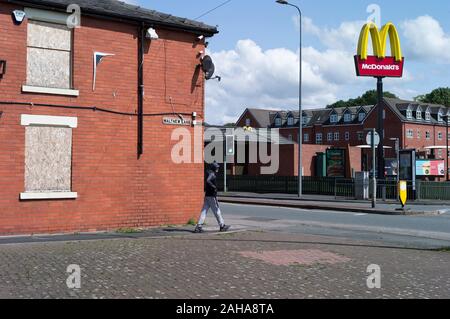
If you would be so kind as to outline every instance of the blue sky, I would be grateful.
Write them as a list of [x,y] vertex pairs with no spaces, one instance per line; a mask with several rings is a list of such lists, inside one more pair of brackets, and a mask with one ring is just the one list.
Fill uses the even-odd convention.
[[[384,88],[407,100],[441,86],[449,86],[450,46],[450,2],[442,0],[414,1],[356,0],[335,1],[327,0],[303,1],[291,0],[302,8],[304,18],[303,43],[304,58],[303,63],[304,70],[303,81],[305,93],[304,104],[306,108],[324,107],[335,100],[358,96],[366,90],[375,88],[375,80],[356,78],[352,61],[360,28],[370,14],[366,10],[370,4],[379,4],[382,24],[391,21],[398,27],[406,61],[406,70],[404,79],[388,79]],[[282,109],[296,109],[298,78],[298,23],[295,18],[297,14],[294,8],[276,4],[274,0],[234,0],[199,20],[211,25],[218,25],[220,34],[210,40],[209,52],[215,60],[218,74],[222,76],[222,82],[208,82],[206,102],[207,120],[212,123],[221,123],[235,120],[246,107]],[[193,19],[224,2],[226,0],[144,0],[136,1],[142,6],[179,16]]]

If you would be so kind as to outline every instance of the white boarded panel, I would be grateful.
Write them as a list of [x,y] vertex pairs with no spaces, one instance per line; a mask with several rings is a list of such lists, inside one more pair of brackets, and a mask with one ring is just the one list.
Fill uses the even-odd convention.
[[26,126],[25,157],[25,188],[26,192],[70,192],[71,188],[71,169],[72,147],[72,129],[68,128],[39,126]]
[[66,26],[37,21],[28,21],[28,46],[33,47],[62,50],[69,51],[71,50],[71,33],[70,29]]
[[71,88],[70,72],[71,68],[71,52],[50,50],[34,48],[28,48],[27,65],[27,85],[43,87],[69,89]]

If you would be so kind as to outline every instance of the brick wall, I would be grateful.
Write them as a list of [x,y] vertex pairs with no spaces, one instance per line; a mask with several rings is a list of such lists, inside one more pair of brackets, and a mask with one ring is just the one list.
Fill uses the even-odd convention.
[[[201,207],[203,192],[203,164],[173,164],[171,158],[171,150],[176,141],[171,141],[172,130],[177,127],[163,125],[161,116],[144,118],[144,155],[137,160],[137,118],[85,110],[63,109],[14,105],[0,105],[0,112],[4,112],[0,120],[0,234],[48,233],[61,232],[111,230],[126,227],[144,227],[167,224],[181,224],[196,216]],[[21,87],[26,81],[26,20],[20,25],[14,25],[11,18],[11,10],[23,8],[0,1],[0,58],[8,61],[8,72],[0,82],[0,101],[28,102],[101,107],[117,111],[135,113],[137,108],[138,48],[137,27],[122,23],[82,17],[82,28],[74,30],[74,49],[73,72],[74,88],[81,91],[78,98],[47,95],[21,94]],[[199,62],[197,53],[205,48],[200,44],[195,46],[195,35],[186,33],[156,29],[161,39],[151,43],[145,56],[145,113],[163,113],[175,111],[182,113],[197,112],[201,120],[204,113],[204,80],[202,72],[195,71]],[[72,190],[78,193],[78,200],[19,201],[19,194],[24,191],[24,164],[25,128],[19,124],[21,114],[73,116],[78,118],[78,128],[73,130],[73,145]],[[99,66],[96,90],[92,93],[93,51],[116,54],[104,60]]]

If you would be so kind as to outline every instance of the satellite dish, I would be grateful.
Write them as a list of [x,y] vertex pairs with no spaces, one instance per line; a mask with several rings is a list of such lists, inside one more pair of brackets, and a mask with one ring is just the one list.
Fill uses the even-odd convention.
[[206,55],[202,60],[202,68],[205,73],[206,80],[210,80],[213,76],[215,72],[215,66],[210,56]]

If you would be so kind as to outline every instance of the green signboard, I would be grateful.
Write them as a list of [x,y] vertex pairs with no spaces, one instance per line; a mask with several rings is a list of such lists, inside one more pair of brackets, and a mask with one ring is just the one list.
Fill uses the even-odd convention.
[[327,176],[330,177],[345,177],[346,173],[345,158],[345,150],[343,149],[330,149],[326,151],[327,165]]

